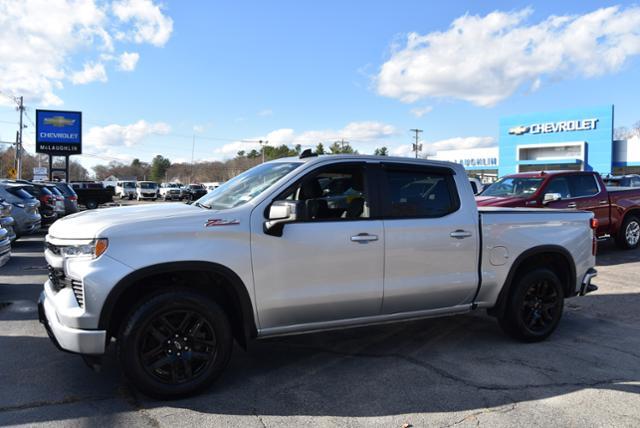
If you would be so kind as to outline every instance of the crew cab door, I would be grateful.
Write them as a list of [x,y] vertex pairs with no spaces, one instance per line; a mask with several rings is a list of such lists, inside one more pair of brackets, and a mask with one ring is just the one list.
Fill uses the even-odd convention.
[[262,229],[268,207],[255,209],[252,214],[252,258],[259,323],[261,329],[282,328],[311,323],[325,323],[380,314],[383,287],[384,235],[382,221],[374,218],[373,204],[376,192],[370,181],[366,162],[348,162],[319,166],[269,202],[286,199],[305,202],[309,212],[306,220],[285,224],[281,236],[272,236]]
[[[448,167],[424,166],[408,166],[390,163],[383,166],[381,173],[382,200],[385,232],[385,272],[383,313],[396,313],[436,309],[471,303],[478,286],[478,252],[479,244],[477,212],[471,190],[466,182],[467,178],[454,175],[454,171]],[[463,194],[459,194],[458,189],[463,189]]]
[[606,189],[597,179],[595,175],[591,173],[578,173],[569,175],[560,175],[550,179],[543,193],[557,193],[561,195],[561,199],[547,204],[548,208],[572,208],[580,210],[592,211],[599,222],[599,226],[597,232],[598,236],[608,233],[610,224],[610,205]]

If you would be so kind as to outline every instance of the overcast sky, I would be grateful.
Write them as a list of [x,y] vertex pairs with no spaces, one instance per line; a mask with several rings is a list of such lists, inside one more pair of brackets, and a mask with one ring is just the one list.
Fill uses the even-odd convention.
[[150,159],[159,153],[175,161],[191,161],[192,135],[196,135],[195,160],[225,159],[256,146],[243,140],[267,139],[272,144],[313,146],[344,138],[363,153],[372,153],[376,147],[387,146],[393,154],[408,155],[414,127],[424,129],[425,150],[496,146],[499,118],[503,115],[615,104],[615,126],[628,126],[640,119],[639,97],[640,65],[640,5],[601,1],[500,2],[350,1],[188,1],[0,0],[0,93],[0,140],[15,140],[17,116],[10,96],[24,96],[27,109],[26,149],[33,151],[35,108],[83,111],[84,153],[79,159],[86,167],[112,160]]

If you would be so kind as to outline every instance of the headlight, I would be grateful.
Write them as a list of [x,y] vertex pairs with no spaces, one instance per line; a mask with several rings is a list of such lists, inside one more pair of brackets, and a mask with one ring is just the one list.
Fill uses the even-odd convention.
[[108,246],[108,239],[103,238],[92,241],[86,244],[64,246],[60,247],[62,256],[66,258],[89,258],[93,259],[97,258],[105,252]]
[[17,207],[25,209],[23,208],[25,208],[25,204],[21,203],[12,203],[13,205]]

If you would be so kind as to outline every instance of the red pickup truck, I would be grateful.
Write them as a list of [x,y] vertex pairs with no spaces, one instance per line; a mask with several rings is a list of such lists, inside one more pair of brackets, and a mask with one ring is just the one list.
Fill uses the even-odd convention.
[[606,187],[599,174],[585,171],[541,171],[515,174],[503,177],[483,190],[476,198],[478,206],[570,208],[592,211],[598,221],[597,234],[599,238],[612,237],[621,248],[630,249],[638,247],[640,240],[640,188]]

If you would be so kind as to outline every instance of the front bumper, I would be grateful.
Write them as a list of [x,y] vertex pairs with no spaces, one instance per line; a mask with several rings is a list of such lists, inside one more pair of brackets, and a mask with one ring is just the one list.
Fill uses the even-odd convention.
[[597,276],[597,270],[591,267],[585,274],[582,281],[579,295],[582,296],[586,295],[586,294],[597,290],[598,289],[597,285],[591,284],[592,279]]
[[48,334],[55,346],[64,351],[90,355],[100,355],[104,353],[106,344],[106,331],[102,330],[86,330],[68,327],[62,324],[59,320],[55,310],[44,291],[42,291],[38,301],[38,308],[39,320],[44,326]]

